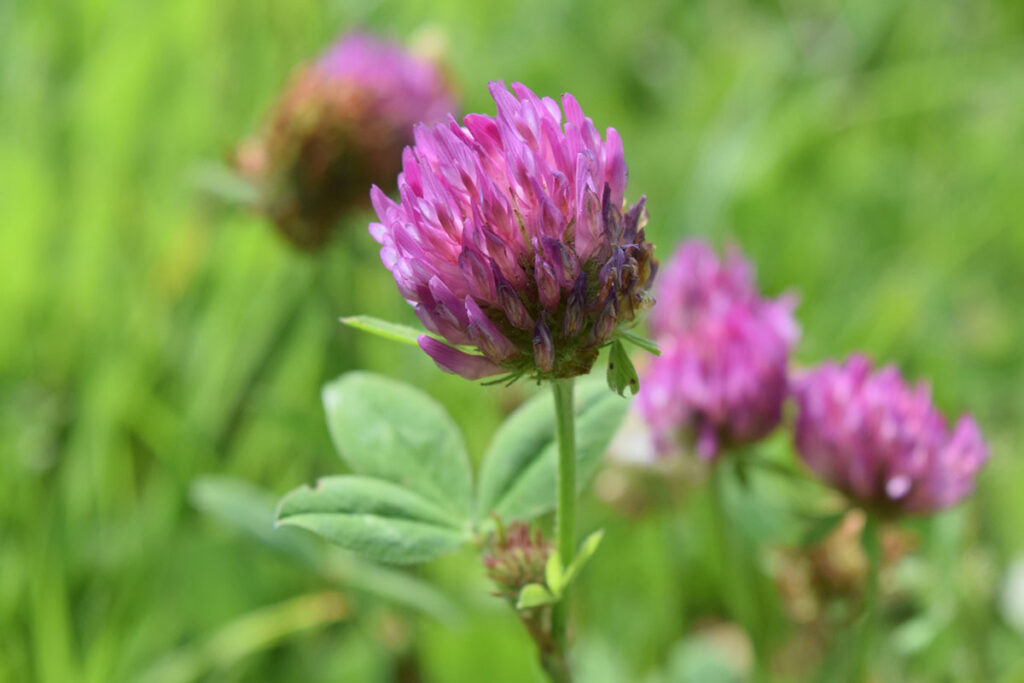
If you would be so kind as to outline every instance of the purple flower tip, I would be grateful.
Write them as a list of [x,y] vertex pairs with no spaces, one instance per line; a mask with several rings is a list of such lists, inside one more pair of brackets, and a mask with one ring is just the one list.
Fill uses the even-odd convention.
[[662,354],[653,360],[642,377],[637,409],[651,429],[657,451],[664,454],[677,450],[682,445],[693,449],[701,458],[714,459],[724,446],[748,443],[764,437],[778,425],[787,391],[787,368],[790,349],[799,337],[799,329],[793,317],[795,298],[788,295],[775,300],[762,299],[754,283],[752,267],[734,247],[721,262],[709,246],[698,240],[683,243],[662,273],[657,292],[658,304],[651,315],[651,327]]
[[863,505],[884,514],[926,514],[955,504],[973,491],[977,473],[988,458],[988,449],[976,422],[969,416],[962,417],[951,431],[942,415],[933,407],[927,385],[908,386],[893,366],[874,371],[868,359],[856,354],[842,364],[827,363],[795,380],[794,392],[798,407],[795,444],[804,462],[821,477]]
[[454,348],[427,335],[419,335],[418,340],[419,347],[432,358],[439,368],[446,372],[459,375],[471,379],[478,379],[502,373],[501,367],[495,364],[486,357],[469,354]]
[[[625,206],[626,169],[621,140],[613,128],[606,131],[604,140],[571,95],[563,95],[561,107],[551,98],[540,98],[521,84],[490,83],[489,89],[497,108],[497,116],[473,114],[433,126],[416,126],[415,144],[404,152],[396,202],[375,188],[371,196],[380,221],[370,225],[370,232],[381,245],[381,256],[403,294],[428,329],[454,345],[472,344],[494,365],[509,373],[544,379],[585,374],[618,324],[628,324],[651,302],[646,292],[656,270],[652,246],[645,239],[643,201],[628,210]],[[446,367],[467,377],[479,377],[474,369],[463,370]]]

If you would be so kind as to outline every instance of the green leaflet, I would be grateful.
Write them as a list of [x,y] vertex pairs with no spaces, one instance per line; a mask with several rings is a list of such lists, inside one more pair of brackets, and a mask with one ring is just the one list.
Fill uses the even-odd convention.
[[190,487],[190,498],[196,507],[221,523],[297,560],[300,564],[342,586],[378,597],[394,604],[413,608],[445,622],[455,622],[459,616],[458,607],[439,589],[418,577],[399,570],[372,563],[340,548],[327,547],[300,529],[287,526],[274,528],[277,502],[272,494],[244,481],[225,476],[214,475],[201,477]]
[[[481,517],[492,511],[505,520],[528,520],[552,510],[555,506],[556,444],[553,402],[550,392],[545,391],[525,403],[500,426],[484,458],[479,481],[479,509]],[[575,399],[578,482],[581,489],[597,469],[607,446],[628,409],[629,403],[609,391],[602,378],[586,378],[578,382]]]
[[368,372],[351,372],[324,386],[322,397],[330,433],[339,454],[355,473],[387,480],[417,493],[465,521],[471,517],[472,476],[464,440],[453,420],[441,406],[425,393],[404,383]]
[[393,564],[409,564],[427,561],[455,549],[469,539],[468,529],[446,511],[418,494],[386,481],[357,476],[337,476],[320,479],[314,488],[304,486],[286,495],[282,500],[277,513],[277,523],[306,528],[343,547],[373,560]]

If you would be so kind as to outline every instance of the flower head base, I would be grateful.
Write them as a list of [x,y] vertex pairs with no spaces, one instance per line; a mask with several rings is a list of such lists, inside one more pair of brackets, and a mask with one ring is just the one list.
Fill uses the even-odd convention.
[[970,416],[962,416],[951,433],[945,419],[932,405],[927,385],[908,386],[893,366],[874,372],[864,356],[853,356],[843,365],[827,363],[797,380],[794,390],[798,406],[795,444],[802,458],[813,471],[864,506],[882,514],[929,513],[955,504],[973,491],[976,474],[987,459],[987,447],[976,423]]
[[[472,379],[504,373],[547,379],[585,374],[619,325],[629,324],[650,302],[646,292],[656,269],[652,247],[644,238],[644,199],[623,212],[627,172],[619,134],[609,127],[604,141],[571,94],[563,95],[564,124],[559,106],[550,98],[539,98],[522,84],[513,84],[514,97],[502,83],[492,83],[489,89],[497,105],[497,116],[468,115],[462,127],[453,119],[433,127],[416,126],[414,147],[406,148],[398,181],[400,202],[394,202],[375,186],[371,197],[381,222],[370,224],[371,235],[382,245],[381,258],[425,326],[449,344],[424,336],[420,345],[442,369]],[[469,346],[479,354],[466,353],[454,346]]]
[[262,139],[240,149],[239,168],[260,186],[263,207],[283,236],[299,248],[312,250],[323,246],[343,213],[366,205],[366,192],[369,185],[390,183],[399,169],[401,149],[412,140],[412,126],[419,121],[438,121],[454,109],[453,98],[439,70],[427,61],[415,57],[398,47],[358,33],[343,38],[317,61],[301,67],[278,102]]
[[497,586],[497,594],[515,603],[522,588],[528,584],[545,584],[545,567],[552,549],[543,537],[539,529],[532,531],[528,525],[520,522],[512,523],[506,530],[499,522],[497,532],[483,556],[483,562],[488,576]]
[[637,408],[652,430],[656,449],[663,454],[677,450],[681,436],[692,443],[700,457],[713,458],[726,446],[748,443],[763,437],[778,425],[787,391],[787,370],[789,351],[800,334],[792,315],[796,300],[788,295],[776,300],[763,300],[756,289],[750,264],[734,249],[720,262],[712,249],[701,241],[684,243],[666,268],[658,289],[659,305],[651,315],[651,325],[662,354],[651,362],[642,379],[644,390],[638,397]]

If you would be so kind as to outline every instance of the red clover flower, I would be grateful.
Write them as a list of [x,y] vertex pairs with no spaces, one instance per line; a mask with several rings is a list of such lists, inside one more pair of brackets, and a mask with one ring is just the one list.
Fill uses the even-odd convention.
[[652,245],[644,239],[644,198],[627,209],[624,203],[627,174],[621,139],[615,129],[608,127],[604,140],[571,94],[562,96],[562,112],[554,99],[538,97],[522,84],[513,84],[511,93],[498,81],[489,87],[498,115],[468,114],[460,126],[453,117],[436,126],[417,125],[414,146],[405,149],[396,202],[375,186],[371,197],[381,222],[369,225],[372,236],[382,245],[381,258],[423,324],[436,336],[420,336],[420,346],[444,370],[472,379],[505,373],[542,379],[568,378],[588,372],[603,345],[609,342],[619,326],[629,325],[650,303],[647,291],[656,270]]
[[798,408],[795,442],[802,459],[817,474],[867,508],[884,514],[929,513],[955,504],[973,491],[976,475],[988,458],[987,446],[974,419],[964,414],[951,431],[942,415],[932,405],[928,385],[908,386],[893,366],[873,371],[869,360],[857,354],[842,364],[826,363],[795,381],[794,391]]
[[653,360],[644,372],[637,408],[652,430],[656,450],[663,454],[691,444],[701,458],[714,458],[723,447],[751,442],[763,437],[778,425],[787,391],[787,367],[790,350],[800,334],[792,314],[797,301],[790,295],[774,300],[762,299],[755,286],[752,267],[735,248],[721,262],[707,244],[695,240],[682,244],[665,270],[657,291],[659,303],[651,315],[651,327],[662,354]]

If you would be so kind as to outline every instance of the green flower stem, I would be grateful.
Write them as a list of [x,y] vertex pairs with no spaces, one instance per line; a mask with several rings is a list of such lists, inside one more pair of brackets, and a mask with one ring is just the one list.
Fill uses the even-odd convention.
[[857,682],[867,680],[870,659],[871,659],[877,624],[879,600],[879,578],[882,554],[878,520],[869,511],[866,517],[861,539],[868,562],[868,568],[865,588],[863,610],[858,630],[852,681]]
[[[749,566],[750,558],[741,546],[741,541],[732,531],[729,516],[726,487],[726,479],[732,469],[733,463],[723,459],[712,464],[710,493],[714,532],[719,550],[719,568],[724,602],[731,615],[747,633],[752,643],[754,654],[754,669],[752,681],[764,681],[769,679],[767,668],[767,654],[764,649],[761,627],[756,583],[757,577]],[[733,457],[743,457],[741,453]]]
[[[576,463],[573,392],[573,378],[552,381],[554,395],[558,446],[557,508],[556,517],[556,544],[563,566],[569,566],[574,559],[575,541]],[[564,660],[567,648],[568,596],[563,594],[562,599],[554,605],[552,613],[552,629],[556,650]],[[565,673],[554,680],[569,681],[567,668],[563,667]]]

